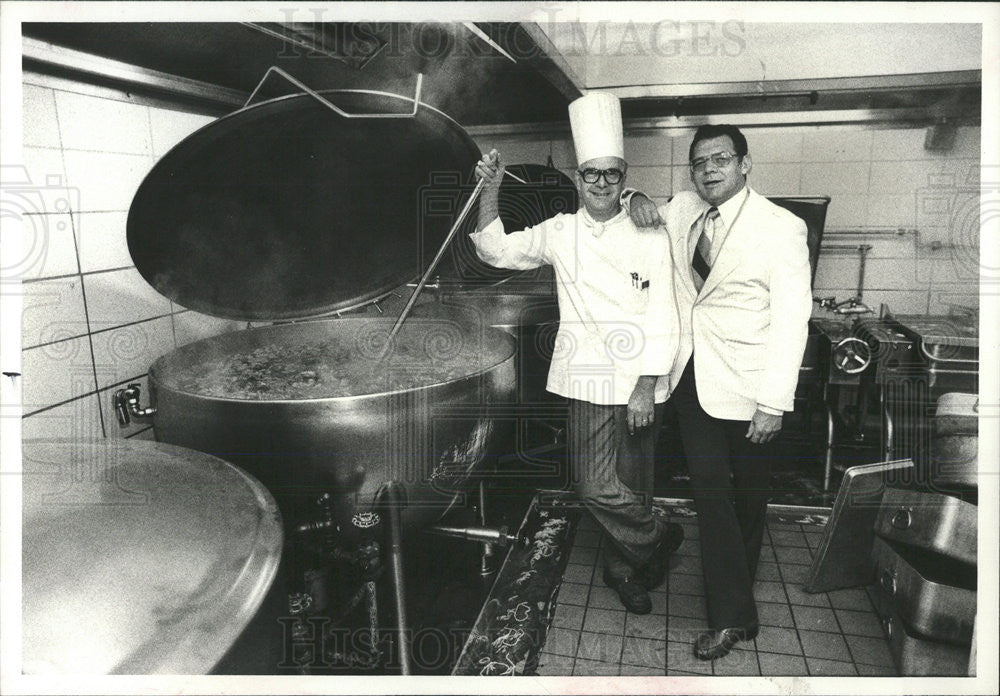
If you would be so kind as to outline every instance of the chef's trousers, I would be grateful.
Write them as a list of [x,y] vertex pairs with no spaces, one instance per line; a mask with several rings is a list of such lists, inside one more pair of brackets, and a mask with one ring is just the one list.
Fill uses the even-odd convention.
[[635,569],[647,562],[661,538],[666,525],[652,513],[654,448],[663,415],[664,404],[656,404],[653,425],[637,429],[631,436],[627,430],[627,406],[599,405],[569,398],[569,456],[574,488],[588,511],[605,533],[601,548],[605,565],[613,578],[620,580],[633,576]]

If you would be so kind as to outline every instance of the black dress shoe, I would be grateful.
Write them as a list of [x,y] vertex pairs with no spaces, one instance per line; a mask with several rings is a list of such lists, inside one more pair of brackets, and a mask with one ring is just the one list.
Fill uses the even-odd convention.
[[708,631],[700,634],[694,643],[694,652],[696,657],[702,660],[713,660],[725,656],[740,641],[751,640],[757,636],[759,627],[756,623],[748,627],[734,627]]
[[650,598],[645,588],[634,578],[617,579],[612,576],[607,568],[605,568],[603,578],[606,585],[616,591],[623,606],[630,612],[637,614],[649,614],[652,607]]
[[668,523],[665,528],[660,541],[647,562],[636,571],[636,580],[648,590],[654,589],[663,583],[665,578],[670,555],[680,547],[684,540],[684,531],[681,525],[674,523]]

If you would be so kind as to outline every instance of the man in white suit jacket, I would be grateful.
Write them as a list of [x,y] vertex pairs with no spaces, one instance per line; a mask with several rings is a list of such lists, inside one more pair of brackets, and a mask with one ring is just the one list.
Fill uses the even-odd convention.
[[[781,429],[783,413],[793,411],[793,399],[808,332],[807,323],[812,309],[806,223],[749,188],[746,178],[752,167],[745,136],[735,126],[711,125],[698,128],[688,153],[691,178],[696,190],[679,192],[661,212],[672,246],[677,304],[680,309],[681,337],[678,357],[669,376],[671,399],[677,412],[697,510],[710,630],[696,637],[694,648],[699,659],[713,659],[726,655],[737,641],[753,639],[758,632],[758,618],[752,590],[764,532],[769,480],[770,443]],[[633,218],[639,225],[657,217],[648,198],[636,194],[631,205]]]

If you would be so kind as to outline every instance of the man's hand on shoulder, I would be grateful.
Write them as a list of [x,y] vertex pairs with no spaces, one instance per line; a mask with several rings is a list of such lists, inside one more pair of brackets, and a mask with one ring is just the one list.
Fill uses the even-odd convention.
[[631,197],[629,201],[629,212],[631,219],[636,226],[641,227],[656,227],[665,224],[660,215],[654,202],[642,193],[637,191]]

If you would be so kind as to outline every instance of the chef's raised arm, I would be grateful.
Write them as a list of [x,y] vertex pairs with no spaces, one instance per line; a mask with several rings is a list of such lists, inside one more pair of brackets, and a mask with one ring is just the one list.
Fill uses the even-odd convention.
[[496,267],[520,270],[527,270],[551,263],[546,250],[546,221],[533,227],[507,234],[499,215],[499,192],[505,169],[497,150],[493,149],[483,156],[476,166],[476,176],[485,182],[480,196],[477,232],[470,235],[478,256],[485,262]]

